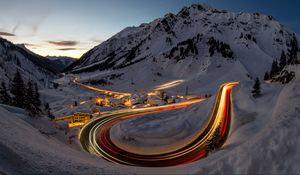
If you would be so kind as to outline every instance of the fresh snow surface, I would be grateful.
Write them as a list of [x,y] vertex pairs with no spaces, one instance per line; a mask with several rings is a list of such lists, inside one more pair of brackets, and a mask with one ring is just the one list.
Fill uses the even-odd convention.
[[[298,90],[300,86],[299,75],[296,80],[284,86],[278,83],[262,84],[262,97],[254,99],[250,94],[252,82],[244,82],[233,89],[233,119],[230,136],[221,150],[212,153],[204,159],[185,165],[173,167],[158,168],[130,167],[113,164],[82,151],[76,142],[73,146],[64,141],[64,132],[56,129],[54,124],[45,118],[37,119],[32,119],[24,114],[10,112],[0,107],[0,145],[1,149],[0,172],[20,174],[26,173],[31,174],[112,174],[191,174],[208,173],[240,174],[251,173],[274,174],[278,173],[289,174],[300,172],[298,164],[300,155],[298,146],[300,141],[299,134],[299,105],[300,95]],[[149,146],[154,146],[154,150],[165,149],[168,145],[174,148],[180,146],[180,142],[176,142],[174,138],[183,139],[190,139],[208,117],[215,97],[211,97],[208,101],[191,106],[187,108],[155,115],[128,120],[114,126],[111,132],[116,143],[121,139],[123,144],[118,145],[130,150],[141,145],[145,148],[136,151],[150,151]],[[135,138],[135,142],[122,139],[128,136]],[[73,87],[69,87],[69,91],[78,91]],[[168,139],[163,139],[161,135],[169,135]],[[48,93],[49,97],[57,93],[52,93]],[[55,101],[62,98],[56,97]],[[154,142],[149,142],[148,137]]]
[[[111,164],[106,162],[106,161],[78,150],[73,149],[51,136],[44,134],[15,114],[9,112],[0,106],[0,150],[0,173],[3,174],[119,174],[118,171],[115,171]],[[33,120],[37,123],[42,119],[30,119]],[[48,127],[51,126],[52,123],[48,122]]]
[[177,110],[164,112],[156,114],[145,115],[145,116],[125,121],[117,124],[113,126],[111,133],[111,137],[113,142],[118,146],[126,150],[137,153],[144,154],[154,154],[168,152],[172,150],[175,150],[185,145],[190,142],[194,134],[200,131],[208,118],[210,112],[209,108],[213,105],[214,100],[212,98],[200,104],[190,106],[186,108]]

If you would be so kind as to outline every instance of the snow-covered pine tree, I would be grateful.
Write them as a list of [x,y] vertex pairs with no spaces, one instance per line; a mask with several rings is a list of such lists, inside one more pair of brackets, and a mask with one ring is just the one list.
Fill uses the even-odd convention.
[[13,96],[12,99],[12,104],[17,107],[23,108],[24,106],[25,91],[25,87],[24,82],[20,73],[18,69],[17,69],[15,74],[11,85],[11,89],[10,91]]
[[255,81],[252,92],[253,97],[255,97],[255,98],[260,96],[261,94],[261,92],[260,81],[258,77],[255,79]]

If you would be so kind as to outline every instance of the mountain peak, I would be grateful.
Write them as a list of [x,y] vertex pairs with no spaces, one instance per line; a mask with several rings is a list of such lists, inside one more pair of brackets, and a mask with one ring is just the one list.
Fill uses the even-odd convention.
[[193,4],[186,8],[191,9],[196,9],[200,11],[203,11],[216,10],[216,9],[204,3],[201,3],[197,4]]
[[211,10],[212,10],[214,9],[209,6],[205,4],[193,4],[190,6],[184,7],[179,11],[177,15],[182,17],[184,18],[188,16],[193,12],[203,12]]
[[[177,14],[168,13],[161,18],[156,19],[149,23],[142,24],[138,27],[127,27],[106,41],[97,46],[85,54],[77,61],[69,67],[70,71],[77,73],[86,72],[100,71],[112,69],[121,69],[130,67],[134,65],[148,64],[153,64],[154,67],[160,64],[171,67],[176,66],[182,63],[186,66],[185,70],[189,70],[194,65],[189,62],[198,63],[202,70],[207,70],[209,66],[215,66],[216,58],[230,58],[238,60],[242,66],[246,67],[249,75],[258,76],[264,72],[274,58],[279,57],[282,50],[287,51],[291,32],[278,22],[272,18],[268,16],[255,13],[240,13],[230,12],[213,8],[205,4],[194,4],[190,6],[182,8]],[[251,64],[254,62],[263,62],[259,69]],[[248,62],[251,58],[252,62]],[[189,71],[181,73],[184,74]]]

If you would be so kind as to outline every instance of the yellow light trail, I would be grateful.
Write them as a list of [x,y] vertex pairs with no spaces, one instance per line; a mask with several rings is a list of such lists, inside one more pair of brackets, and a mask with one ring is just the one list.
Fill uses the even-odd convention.
[[77,81],[77,79],[76,77],[73,81],[73,83],[77,84],[78,85],[82,86],[88,89],[94,90],[100,92],[104,94],[111,95],[115,94],[116,95],[130,96],[132,94],[130,93],[118,92],[116,91],[106,90],[98,88],[88,85],[83,84]]
[[80,104],[81,105],[86,103],[88,101],[81,101]]
[[218,146],[221,146],[225,141],[228,135],[229,131],[231,116],[231,91],[234,86],[238,84],[238,82],[228,82],[230,83],[225,83],[220,86],[210,117],[204,128],[195,134],[195,138],[179,149],[168,152],[167,153],[146,155],[133,153],[123,150],[115,145],[110,139],[109,131],[113,125],[126,119],[140,116],[152,113],[181,108],[197,102],[203,101],[204,99],[191,100],[180,103],[162,106],[136,109],[129,109],[112,112],[101,116],[90,121],[85,125],[84,125],[79,134],[79,139],[83,149],[93,154],[95,154],[111,162],[135,166],[170,166],[183,164],[198,160],[206,156],[208,152],[207,142],[212,138],[217,128],[221,125],[220,138],[218,141]]
[[166,89],[177,86],[183,83],[185,81],[183,80],[175,80],[161,85],[156,86],[154,90],[161,90]]

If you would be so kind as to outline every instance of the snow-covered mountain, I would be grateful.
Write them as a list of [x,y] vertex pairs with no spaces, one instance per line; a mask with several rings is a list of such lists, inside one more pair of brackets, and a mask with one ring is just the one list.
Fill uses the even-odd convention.
[[258,77],[262,78],[265,71],[270,69],[272,61],[279,58],[282,51],[287,51],[293,33],[282,25],[271,16],[262,15],[258,13],[236,13],[215,9],[206,5],[199,4],[184,8],[176,15],[170,13],[163,17],[146,24],[142,24],[137,27],[128,27],[86,53],[77,61],[69,67],[69,71],[83,75],[94,76],[99,72],[103,78],[103,72],[117,72],[122,75],[116,83],[122,84],[124,86],[131,84],[128,80],[132,79],[136,85],[140,85],[164,81],[167,79],[184,79],[187,81],[194,81],[206,82],[209,80],[204,77],[210,77],[210,81],[215,80],[220,82],[232,80],[246,80],[252,77]]
[[[269,70],[274,59],[279,58],[283,49],[287,53],[293,33],[271,17],[255,13],[233,13],[215,9],[204,5],[193,5],[181,10],[177,15],[169,14],[148,24],[127,28],[83,55],[80,59],[69,66],[69,71],[78,74],[80,81],[105,80],[103,84],[109,84],[104,89],[116,89],[120,91],[149,90],[159,84],[172,80],[181,79],[183,83],[167,91],[179,95],[188,91],[200,95],[209,93],[214,94],[221,83],[228,81],[241,81],[235,88],[232,95],[232,118],[229,136],[224,146],[207,157],[198,161],[180,166],[158,168],[126,166],[111,163],[82,151],[73,132],[66,132],[45,118],[31,119],[20,109],[0,104],[0,174],[161,174],[296,174],[300,172],[299,162],[300,126],[299,108],[300,94],[300,67],[296,65],[287,65],[286,69],[295,72],[295,78],[288,84],[261,82],[262,97],[254,98],[251,94],[253,83],[252,77],[262,77],[265,71]],[[202,125],[210,114],[214,104],[214,96],[202,103],[196,104],[183,109],[127,120],[114,126],[110,133],[116,143],[122,142],[126,146],[157,146],[166,147],[179,142],[195,133]],[[5,40],[0,41],[0,79],[11,79],[17,67],[21,69],[24,76],[38,79],[54,75],[42,58]],[[58,116],[63,115],[86,108],[90,110],[92,100],[98,93],[75,86],[69,82],[75,78],[71,75],[62,77],[55,82],[59,82],[59,89],[44,89],[40,92],[49,102],[53,113]],[[77,107],[73,107],[74,101],[79,102]]]
[[46,58],[36,54],[30,51],[23,45],[16,45],[12,43],[7,40],[0,37],[0,77],[0,81],[4,81],[6,82],[11,81],[13,77],[18,68],[24,78],[33,80],[42,84],[46,83],[50,79],[55,78],[57,73],[55,66],[51,61]]
[[46,58],[48,58],[51,62],[52,60],[53,65],[54,63],[55,65],[56,70],[60,72],[64,70],[74,62],[76,61],[76,59],[71,57],[61,56],[46,56]]

